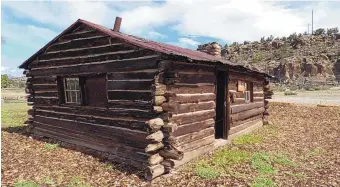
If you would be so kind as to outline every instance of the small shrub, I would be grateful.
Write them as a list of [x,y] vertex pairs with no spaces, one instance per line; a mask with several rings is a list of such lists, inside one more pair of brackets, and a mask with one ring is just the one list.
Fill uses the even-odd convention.
[[13,187],[39,187],[39,184],[33,181],[19,181],[15,183],[14,182]]
[[43,183],[51,186],[57,186],[55,182],[49,177],[45,177],[42,181]]
[[58,148],[59,146],[59,144],[52,144],[46,143],[43,148],[46,150],[53,150]]
[[220,174],[220,172],[215,168],[214,168],[208,164],[206,163],[199,163],[198,165],[197,163],[195,170],[197,175],[202,178],[211,179],[218,177]]
[[275,182],[272,179],[268,178],[260,177],[258,177],[254,179],[254,183],[250,186],[255,187],[272,187],[276,186]]
[[262,142],[264,140],[260,137],[252,134],[246,134],[248,135],[243,135],[234,139],[232,142],[234,143],[232,144],[239,145],[250,144],[254,144]]

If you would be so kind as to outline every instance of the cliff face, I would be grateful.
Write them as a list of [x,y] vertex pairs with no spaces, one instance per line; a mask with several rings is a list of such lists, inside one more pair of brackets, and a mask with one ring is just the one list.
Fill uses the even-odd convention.
[[333,34],[331,35],[292,35],[287,38],[278,39],[259,42],[244,42],[244,44],[239,44],[235,43],[222,49],[222,57],[236,63],[244,65],[252,69],[258,70],[276,76],[282,83],[303,84],[307,82],[311,82],[323,84],[326,83],[335,83],[340,82],[340,34]]

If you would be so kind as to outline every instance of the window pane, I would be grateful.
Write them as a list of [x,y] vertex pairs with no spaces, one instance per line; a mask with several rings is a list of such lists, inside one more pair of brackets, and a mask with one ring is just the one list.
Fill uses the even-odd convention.
[[72,103],[76,103],[76,93],[73,91],[71,91],[71,97]]
[[77,98],[77,103],[81,103],[81,98],[80,91],[78,91],[76,92]]

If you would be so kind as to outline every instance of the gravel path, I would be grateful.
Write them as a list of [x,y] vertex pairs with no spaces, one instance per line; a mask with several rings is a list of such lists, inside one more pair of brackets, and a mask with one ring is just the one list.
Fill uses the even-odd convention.
[[279,92],[274,94],[272,99],[269,101],[278,102],[286,102],[300,104],[315,104],[313,105],[320,104],[325,104],[340,105],[340,90],[326,90],[322,91],[313,91],[297,92],[297,95],[287,96],[285,96],[283,92]]

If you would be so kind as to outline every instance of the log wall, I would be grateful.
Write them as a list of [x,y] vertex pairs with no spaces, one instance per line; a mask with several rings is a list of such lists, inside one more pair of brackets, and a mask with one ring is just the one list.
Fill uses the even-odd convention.
[[[262,120],[263,116],[264,108],[264,100],[263,83],[263,79],[252,77],[248,75],[237,74],[231,72],[229,79],[229,86],[230,108],[230,127],[229,134],[233,134],[249,127],[253,125]],[[238,80],[245,81],[249,83],[251,92],[250,96],[252,101],[246,102],[245,100],[245,96],[244,92],[237,91],[237,84]]]
[[[28,78],[26,91],[28,95],[27,100],[34,108],[28,112],[31,116],[28,121],[30,131],[34,134],[59,140],[110,154],[113,161],[122,162],[144,169],[159,165],[163,158],[153,151],[154,140],[147,137],[154,132],[153,126],[145,122],[158,116],[153,106],[155,79],[158,74],[157,62],[160,56],[152,51],[139,48],[125,43],[117,38],[110,37],[83,25],[79,25],[78,29],[66,34],[44,51],[24,72]],[[87,77],[99,74],[106,74],[107,93],[98,93],[107,97],[107,101],[99,106],[85,106],[67,105],[60,102],[58,88],[58,77],[77,76]],[[88,90],[93,93],[97,90]]]
[[213,148],[213,143],[215,139],[214,118],[216,114],[215,109],[215,102],[216,98],[215,89],[216,79],[214,66],[201,65],[170,61],[161,61],[159,69],[160,69],[159,82],[165,88],[164,97],[160,105],[163,111],[162,115],[165,125],[161,128],[164,135],[163,143],[165,147],[160,151],[160,155],[164,157],[164,161],[162,163],[165,167],[165,171],[168,171],[175,167],[181,165],[195,157]]

